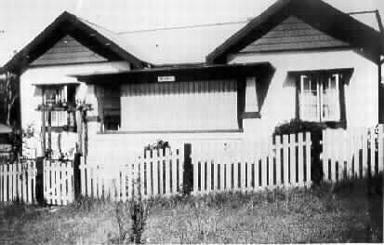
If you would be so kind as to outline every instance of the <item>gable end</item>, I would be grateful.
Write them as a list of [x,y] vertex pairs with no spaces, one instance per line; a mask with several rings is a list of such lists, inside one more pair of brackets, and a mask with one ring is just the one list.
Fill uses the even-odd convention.
[[[207,63],[212,64],[222,64],[226,63],[228,54],[236,53],[241,51],[251,44],[258,44],[254,42],[270,32],[274,28],[279,25],[290,16],[295,16],[324,34],[319,36],[320,40],[313,40],[314,37],[308,37],[308,40],[298,40],[302,41],[300,49],[307,49],[306,45],[311,45],[309,42],[315,41],[316,46],[322,47],[326,43],[331,46],[338,46],[340,41],[344,42],[364,56],[374,62],[378,64],[380,55],[384,53],[384,47],[381,34],[372,28],[358,21],[352,17],[319,0],[279,0],[260,15],[253,19],[244,27],[230,37],[212,51],[206,58]],[[287,47],[291,50],[295,47]],[[331,40],[326,36],[333,37]],[[296,40],[291,40],[292,44]]]
[[301,50],[314,49],[335,48],[347,47],[351,46],[347,43],[332,37],[321,31],[311,26],[298,18],[294,16],[290,16],[263,36],[250,44],[241,50],[240,53],[257,52],[267,52],[280,51]]
[[61,64],[69,64],[86,63],[103,62],[108,60],[106,58],[94,52],[85,46],[80,43],[70,35],[66,35],[55,44],[47,51],[31,63],[30,66],[56,65]]
[[[94,24],[85,21],[67,12],[64,12],[58,17],[46,28],[21,50],[17,53],[5,64],[3,69],[18,74],[20,74],[24,72],[30,64],[43,55],[57,44],[61,39],[67,35],[70,35],[85,47],[89,49],[93,52],[111,61],[124,60],[130,63],[135,68],[142,68],[149,64],[139,59],[120,46],[118,40],[116,40],[114,33],[103,29]],[[57,46],[53,49],[56,50]]]

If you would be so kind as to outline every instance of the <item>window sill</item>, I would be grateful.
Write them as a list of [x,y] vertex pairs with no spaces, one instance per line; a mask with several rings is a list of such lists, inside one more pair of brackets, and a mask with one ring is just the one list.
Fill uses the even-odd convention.
[[346,129],[347,126],[346,121],[343,120],[339,121],[322,121],[310,120],[306,120],[300,119],[300,121],[305,122],[316,123],[325,125],[327,128],[336,129]]

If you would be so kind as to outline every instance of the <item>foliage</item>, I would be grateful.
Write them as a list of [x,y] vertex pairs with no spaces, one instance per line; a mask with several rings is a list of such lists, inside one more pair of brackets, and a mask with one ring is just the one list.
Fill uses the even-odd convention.
[[326,124],[321,122],[316,122],[302,121],[298,119],[292,119],[290,122],[281,124],[276,127],[274,133],[276,135],[293,133],[306,132],[311,132],[311,134],[320,134],[321,136],[321,131],[326,128],[327,128]]
[[3,112],[5,116],[5,121],[3,122],[7,125],[13,125],[17,122],[12,121],[11,114],[14,109],[14,106],[19,96],[18,87],[19,79],[17,75],[8,72],[6,73],[1,75],[0,80],[0,103],[3,107],[1,111]]
[[156,142],[152,144],[148,144],[148,145],[144,147],[144,150],[156,150],[168,148],[170,149],[171,148],[168,142],[166,141],[161,140],[157,140]]
[[[147,218],[140,242],[153,243],[299,243],[381,242],[383,238],[382,234],[382,192],[371,191],[381,186],[382,176],[376,179],[356,181],[352,186],[348,184],[324,185],[309,190],[297,189],[266,191],[254,193],[236,193],[226,192],[201,196],[193,196],[150,199],[150,214]],[[122,203],[114,203],[108,200],[99,200],[82,197],[77,202],[65,207],[40,207],[13,205],[9,206],[0,206],[0,240],[4,242],[4,236],[9,236],[9,244],[103,244],[118,243],[119,234],[126,232],[124,241],[120,239],[120,243],[129,243],[132,233],[131,212],[132,202]],[[116,213],[121,217],[121,227],[116,229]]]
[[133,199],[128,201],[125,203],[121,202],[117,202],[115,209],[115,216],[117,223],[117,236],[111,237],[110,240],[113,243],[119,244],[132,243],[139,244],[143,243],[142,237],[151,208],[153,204],[153,200],[144,200],[142,196],[141,189],[141,183],[140,179],[136,179],[133,183],[134,184],[132,192]]
[[312,122],[302,121],[298,119],[294,119],[289,122],[277,126],[274,131],[274,135],[289,134],[295,134],[301,132],[310,132],[311,134],[312,147],[311,148],[311,172],[312,180],[315,184],[319,185],[323,177],[323,173],[320,155],[322,151],[321,143],[322,137],[322,130],[327,128],[326,123],[316,122]]

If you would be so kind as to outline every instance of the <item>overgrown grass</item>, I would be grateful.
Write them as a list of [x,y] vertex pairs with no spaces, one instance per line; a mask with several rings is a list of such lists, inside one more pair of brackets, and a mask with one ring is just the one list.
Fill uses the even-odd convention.
[[[238,193],[226,193],[196,197],[180,197],[152,200],[147,220],[143,224],[141,242],[154,243],[272,243],[331,242],[379,242],[383,240],[382,187],[382,177],[372,181],[344,182],[335,186],[323,184],[322,186],[308,190],[293,189],[288,191],[278,190],[250,194]],[[0,207],[3,217],[15,234],[12,239],[16,242],[30,244],[69,244],[81,241],[92,244],[128,243],[132,241],[132,204],[118,203],[82,198],[75,203],[65,207],[55,209],[30,207],[22,205]]]

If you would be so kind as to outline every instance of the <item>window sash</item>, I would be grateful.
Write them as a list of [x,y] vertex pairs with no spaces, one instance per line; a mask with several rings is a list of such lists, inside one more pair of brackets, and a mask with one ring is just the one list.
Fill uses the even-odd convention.
[[299,96],[300,104],[300,116],[303,120],[312,121],[336,121],[340,120],[340,103],[339,99],[340,93],[339,89],[340,77],[341,75],[339,73],[327,74],[316,73],[314,74],[306,74],[300,75],[300,98]]
[[333,75],[327,77],[327,78],[324,82],[323,80],[324,86],[324,88],[322,92],[322,99],[321,108],[322,106],[321,119],[324,121],[336,121],[340,120],[340,113],[339,90],[339,86],[340,74],[331,74]]

